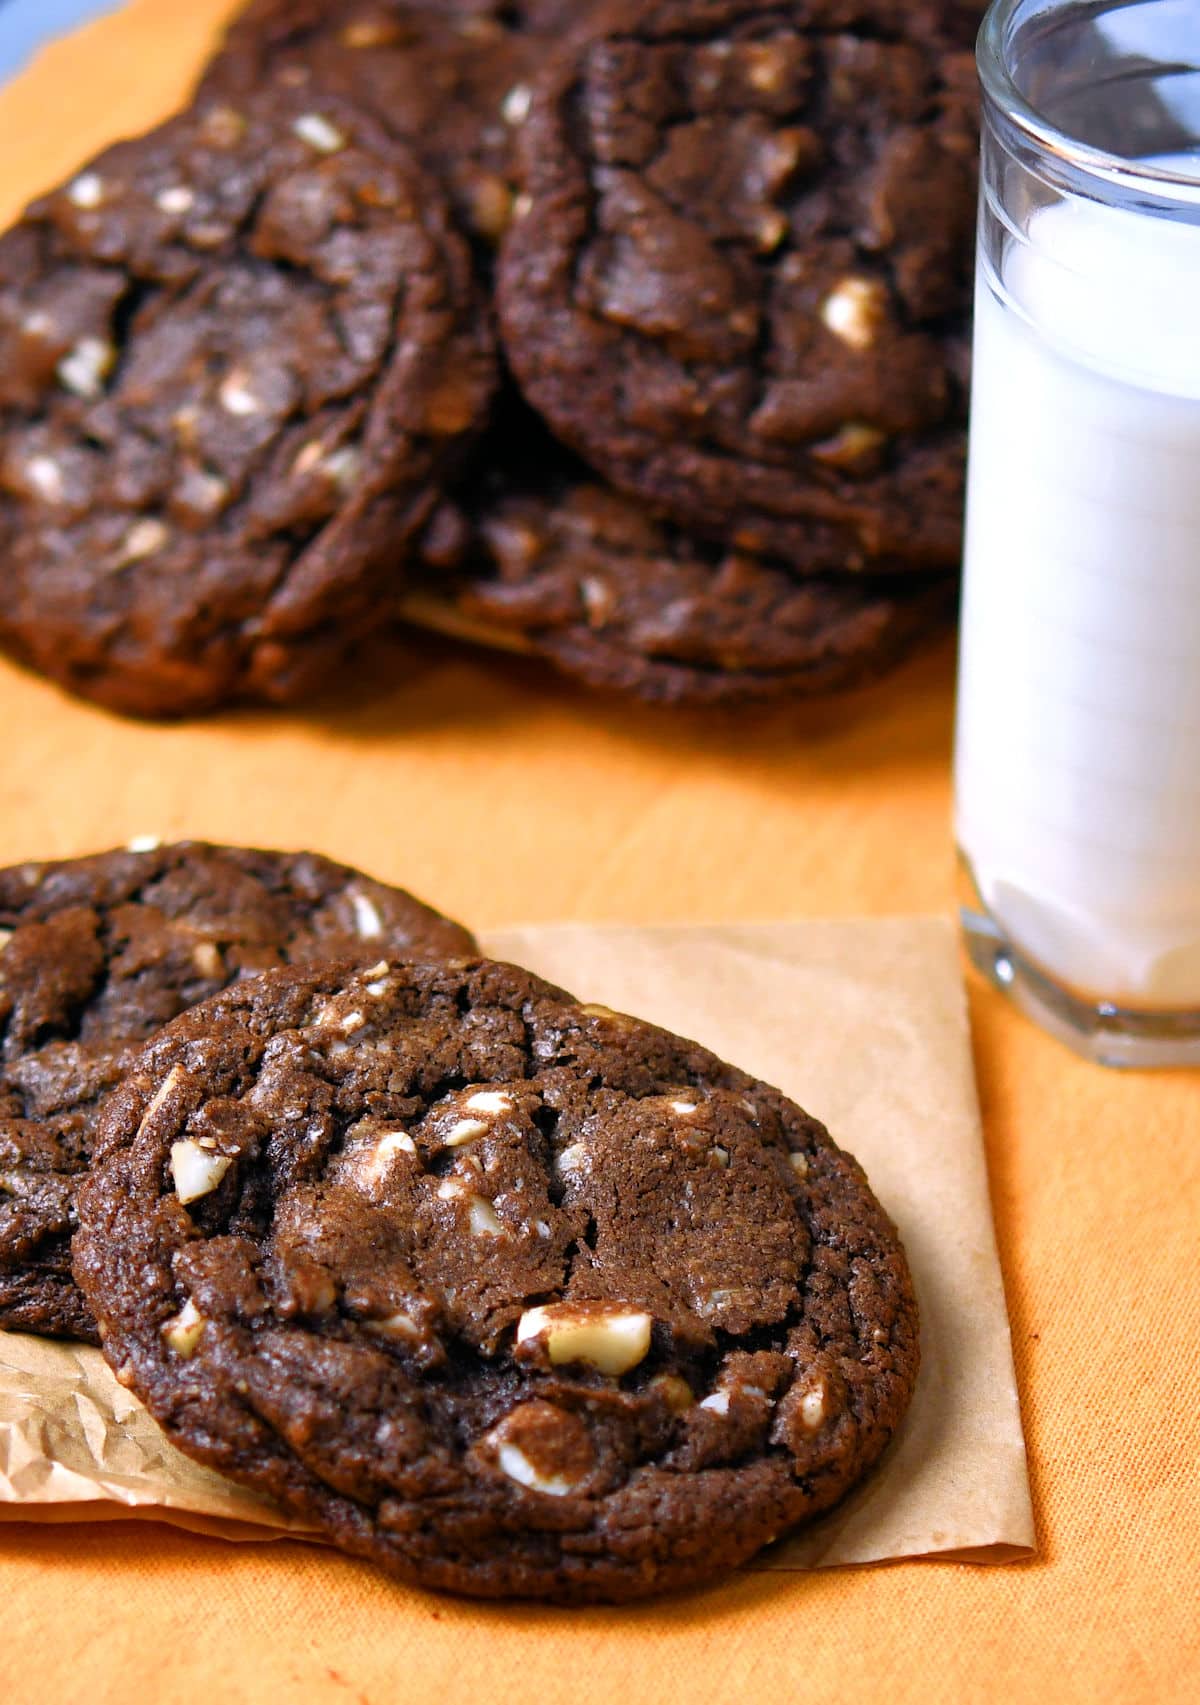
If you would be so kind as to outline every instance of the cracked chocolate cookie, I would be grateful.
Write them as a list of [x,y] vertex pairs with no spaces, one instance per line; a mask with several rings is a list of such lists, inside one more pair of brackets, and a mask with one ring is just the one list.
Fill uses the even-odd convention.
[[531,83],[548,51],[588,9],[580,0],[307,0],[257,0],[234,19],[221,50],[204,74],[200,93],[238,96],[272,81],[288,88],[331,91],[356,101],[414,146],[447,186],[463,227],[489,247],[497,242],[511,221],[515,190],[514,136],[528,108]]
[[421,1585],[488,1596],[531,1595],[566,1602],[628,1599],[709,1579],[834,1502],[873,1464],[905,1411],[919,1362],[916,1309],[902,1247],[858,1166],[798,1106],[694,1044],[567,995],[520,969],[483,960],[409,967],[382,962],[363,971],[280,971],[230,990],[177,1020],[148,1044],[102,1118],[101,1159],[81,1191],[75,1270],[100,1323],[106,1357],[183,1450],[311,1518],[337,1544]]
[[434,185],[397,141],[331,96],[309,101],[278,91],[235,104],[206,102],[141,139],[115,146],[34,206],[0,242],[0,637],[12,651],[74,691],[126,713],[160,717],[202,711],[235,697],[288,702],[310,688],[377,617],[412,533],[423,525],[462,444],[484,420],[494,384],[493,348],[465,248]]
[[522,127],[524,199],[501,249],[499,303],[504,344],[523,391],[557,432],[610,480],[686,524],[746,550],[777,554],[802,571],[944,569],[959,563],[964,455],[965,387],[978,143],[974,69],[960,7],[925,7],[915,28],[903,7],[874,0],[620,0],[546,71]]
[[284,964],[375,955],[442,956],[474,951],[471,934],[406,893],[313,854],[288,854],[187,843],[0,870],[0,1327],[95,1340],[93,1317],[71,1280],[69,1253],[77,1179],[89,1162],[96,1110],[145,1039],[186,1008],[245,976]]
[[424,541],[425,582],[414,576],[400,612],[411,620],[450,624],[458,616],[497,641],[522,640],[565,673],[590,685],[657,703],[707,705],[817,694],[851,686],[883,672],[947,620],[955,604],[955,581],[948,575],[879,578],[797,575],[784,563],[697,540],[676,526],[653,517],[643,503],[603,485],[547,443],[525,466],[496,466],[436,514]]

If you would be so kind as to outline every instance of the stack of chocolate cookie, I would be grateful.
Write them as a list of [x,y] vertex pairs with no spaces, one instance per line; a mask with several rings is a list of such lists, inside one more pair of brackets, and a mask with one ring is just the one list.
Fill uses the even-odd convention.
[[148,1038],[177,1015],[231,984],[273,967],[384,954],[405,957],[464,955],[478,950],[471,934],[406,893],[312,854],[294,855],[185,843],[134,847],[81,859],[0,869],[0,1325],[97,1342],[95,1324],[71,1278],[69,1252],[76,1182],[92,1156],[98,1108]]
[[31,208],[0,249],[0,641],[75,691],[132,714],[181,716],[239,697],[289,702],[310,690],[370,627],[400,615],[532,650],[582,679],[660,701],[716,702],[838,687],[889,662],[952,607],[960,545],[977,124],[971,43],[981,0],[257,0],[235,21],[185,113],[147,136],[110,150]]
[[856,1163],[798,1106],[694,1044],[570,996],[517,967],[481,959],[469,933],[407,895],[324,859],[187,844],[0,871],[0,1326],[98,1340],[111,1366],[185,1452],[304,1516],[336,1544],[413,1583],[488,1596],[623,1600],[707,1580],[835,1502],[877,1459],[906,1409],[918,1366],[917,1316],[902,1248]]

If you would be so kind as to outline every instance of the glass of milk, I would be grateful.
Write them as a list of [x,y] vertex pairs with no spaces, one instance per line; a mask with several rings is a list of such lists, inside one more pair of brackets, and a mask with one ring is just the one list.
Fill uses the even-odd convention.
[[1200,0],[996,0],[979,36],[984,128],[965,568],[956,749],[956,829],[965,885],[963,920],[971,959],[1047,1028],[1096,1061],[1124,1065],[1200,1064]]

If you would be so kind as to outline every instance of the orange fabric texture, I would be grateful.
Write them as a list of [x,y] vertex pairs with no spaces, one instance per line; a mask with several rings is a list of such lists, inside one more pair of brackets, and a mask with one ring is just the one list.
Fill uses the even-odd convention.
[[[566,1613],[438,1600],[397,1588],[364,1566],[299,1544],[225,1546],[139,1523],[0,1528],[0,1693],[9,1705],[60,1700],[382,1701],[615,1699],[691,1705],[749,1700],[1059,1701],[1192,1699],[1200,1687],[1200,1287],[1200,1082],[1191,1074],[1117,1076],[1079,1063],[978,986],[971,1001],[992,1183],[1030,1451],[1041,1551],[1036,1561],[1002,1568],[915,1563],[785,1577],[748,1573],[705,1595],[627,1610]],[[7,664],[0,664],[0,861],[73,854],[150,833],[318,848],[405,883],[480,927],[563,918],[649,921],[947,910],[954,898],[948,810],[953,661],[948,643],[881,686],[832,704],[727,720],[644,713],[580,695],[520,661],[487,659],[422,640],[386,646],[303,715],[242,713],[179,728],[130,726],[73,702]],[[0,96],[0,214],[6,216],[112,136],[145,126],[176,102],[229,0],[139,0],[55,48]]]

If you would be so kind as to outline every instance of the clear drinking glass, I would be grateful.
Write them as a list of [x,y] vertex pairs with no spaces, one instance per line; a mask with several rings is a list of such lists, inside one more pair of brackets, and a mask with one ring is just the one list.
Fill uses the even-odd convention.
[[995,0],[978,41],[984,117],[966,547],[955,768],[956,830],[964,881],[963,924],[972,961],[1046,1027],[1094,1060],[1120,1065],[1200,1064],[1200,0]]

